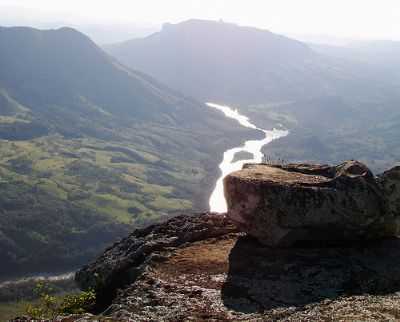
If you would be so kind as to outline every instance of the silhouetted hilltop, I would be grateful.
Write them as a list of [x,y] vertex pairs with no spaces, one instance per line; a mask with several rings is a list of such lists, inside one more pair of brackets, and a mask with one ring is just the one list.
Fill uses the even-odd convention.
[[7,91],[10,96],[21,104],[28,106],[35,112],[46,113],[50,106],[63,107],[68,104],[68,110],[81,113],[91,105],[99,107],[105,111],[118,116],[133,117],[137,119],[157,120],[166,121],[174,113],[182,117],[182,105],[190,105],[190,112],[194,113],[203,108],[188,100],[184,99],[146,75],[129,70],[119,64],[100,49],[86,36],[71,28],[63,28],[56,30],[37,30],[30,28],[18,27],[0,29],[0,49],[2,53],[0,60],[0,67],[2,71],[0,78],[2,88]]
[[176,89],[202,100],[221,101],[227,103],[265,103],[269,101],[284,101],[336,94],[344,94],[350,90],[359,91],[361,86],[369,86],[362,82],[364,71],[348,66],[342,62],[333,60],[318,54],[303,43],[265,30],[221,22],[198,20],[191,20],[176,24],[165,24],[160,32],[142,39],[135,39],[105,48],[126,65],[147,73]]
[[[285,70],[285,78],[291,77],[291,82],[304,82],[289,68],[297,64],[305,74],[301,75],[307,83],[308,72],[301,67],[303,61],[312,59],[314,54],[305,44],[264,30],[219,22],[196,20],[190,20],[179,24],[165,24],[161,31],[143,39],[134,39],[121,44],[108,47],[108,51],[128,66],[145,72],[187,94],[203,100],[217,100],[226,102],[255,101],[267,97],[279,97],[279,86],[282,79],[280,74]],[[297,89],[293,88],[288,88],[294,95]]]

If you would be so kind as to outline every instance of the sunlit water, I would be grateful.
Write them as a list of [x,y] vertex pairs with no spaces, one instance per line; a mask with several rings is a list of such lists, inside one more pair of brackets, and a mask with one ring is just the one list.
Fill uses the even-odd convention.
[[[234,119],[238,121],[241,126],[259,130],[265,133],[265,138],[260,140],[250,140],[245,142],[243,146],[230,149],[225,152],[223,156],[223,160],[220,164],[219,167],[222,173],[218,180],[209,200],[210,211],[219,213],[223,213],[227,211],[227,203],[224,194],[223,179],[229,174],[235,171],[240,170],[245,163],[258,163],[262,162],[263,155],[261,151],[262,147],[276,139],[286,136],[290,133],[286,130],[279,129],[267,130],[261,129],[252,124],[246,116],[242,115],[235,109],[228,106],[224,106],[212,103],[206,103],[209,107],[214,108],[224,113],[226,117]],[[241,152],[248,152],[253,155],[253,159],[234,161],[235,154]]]
[[43,281],[54,282],[73,279],[73,278],[75,274],[74,272],[69,272],[71,273],[66,273],[58,275],[51,275],[47,274],[43,275],[39,275],[24,277],[3,281],[0,282],[0,289],[6,287],[8,287],[14,285],[22,284],[26,283],[27,284],[30,282],[36,282]]

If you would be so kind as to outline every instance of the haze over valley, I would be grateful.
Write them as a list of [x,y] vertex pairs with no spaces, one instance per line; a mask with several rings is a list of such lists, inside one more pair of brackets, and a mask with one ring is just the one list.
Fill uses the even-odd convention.
[[337,47],[308,44],[260,29],[219,22],[190,20],[179,24],[165,24],[162,30],[144,38],[129,40],[123,43],[104,47],[109,53],[131,68],[143,71],[184,93],[188,93],[199,100],[235,105],[260,127],[273,126],[279,122],[296,134],[269,145],[264,151],[271,155],[293,161],[339,162],[345,159],[355,159],[364,160],[376,170],[381,170],[397,161],[399,152],[395,138],[399,135],[396,124],[398,124],[400,95],[398,91],[400,64],[395,53],[398,42],[377,42],[372,45],[368,42],[352,47]]
[[[400,163],[400,34],[387,34],[392,40],[376,37],[384,32],[379,28],[372,38],[353,30],[347,35],[341,31],[334,37],[306,35],[309,28],[306,22],[297,29],[289,23],[276,31],[263,24],[263,15],[255,15],[248,25],[245,18],[234,23],[214,18],[217,13],[199,7],[199,18],[193,18],[179,9],[173,19],[162,20],[146,4],[141,7],[149,22],[131,20],[120,11],[110,13],[110,20],[106,20],[108,7],[98,4],[98,21],[94,12],[90,12],[91,19],[76,14],[88,15],[87,4],[74,7],[74,1],[59,8],[72,15],[57,14],[53,5],[43,0],[43,12],[24,3],[21,7],[0,1],[9,14],[0,31],[0,320],[6,318],[6,308],[22,300],[32,300],[36,298],[20,282],[23,277],[62,275],[61,281],[53,277],[61,292],[75,290],[69,274],[91,261],[105,249],[134,230],[165,221],[180,214],[227,211],[223,182],[224,177],[249,162],[274,164],[301,163],[339,164],[347,159],[365,162],[376,175]],[[239,17],[241,10],[232,5],[228,18]],[[327,21],[320,33],[329,32],[332,25]],[[277,29],[281,24],[265,13]],[[166,17],[175,6],[171,4],[165,11]]]
[[[2,274],[48,270],[48,260],[57,261],[58,269],[72,267],[96,252],[129,229],[129,225],[142,226],[185,209],[207,209],[207,194],[217,173],[216,166],[224,149],[254,132],[240,129],[233,121],[195,101],[172,91],[149,76],[128,69],[106,54],[84,35],[72,29],[44,31],[27,28],[1,28],[0,33],[1,67],[1,114],[0,135],[1,139],[2,207],[8,216],[1,216],[3,239],[0,248],[3,255]],[[31,252],[38,247],[42,252]]]
[[[203,102],[211,101],[237,108],[259,127],[266,129],[281,128],[290,130],[291,135],[263,146],[263,152],[272,158],[293,161],[339,162],[346,159],[362,159],[378,171],[395,163],[400,155],[398,144],[400,115],[398,111],[399,98],[397,72],[385,73],[384,67],[363,46],[364,60],[354,60],[330,51],[328,47],[318,50],[307,44],[263,30],[213,21],[192,20],[175,25],[166,24],[161,31],[147,37],[105,47],[107,54],[84,35],[74,29],[42,30],[22,27],[0,28],[1,112],[0,134],[2,149],[1,167],[3,182],[2,206],[7,216],[3,216],[2,274],[46,270],[49,256],[61,257],[57,265],[61,269],[80,263],[102,246],[129,229],[127,225],[141,226],[186,209],[207,210],[209,197],[218,176],[218,165],[225,149],[243,144],[245,140],[260,137],[257,131],[247,130],[217,111],[207,108]],[[44,257],[29,250],[40,246]],[[387,54],[386,42],[381,50]],[[37,220],[43,220],[43,225],[37,225]],[[70,243],[63,243],[67,235]],[[24,214],[21,218],[12,213]]]

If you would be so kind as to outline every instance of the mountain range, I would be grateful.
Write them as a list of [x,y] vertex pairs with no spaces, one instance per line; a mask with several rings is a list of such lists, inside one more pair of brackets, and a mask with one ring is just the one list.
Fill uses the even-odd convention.
[[208,197],[217,173],[217,165],[224,150],[248,136],[255,137],[258,132],[243,129],[214,110],[163,85],[151,77],[123,66],[84,35],[73,29],[42,30],[19,27],[0,29],[0,256],[2,260],[0,271],[1,276],[71,269],[86,261],[108,244],[133,227],[139,227],[168,217],[184,209],[206,209]]
[[358,159],[365,162],[376,172],[389,167],[400,159],[400,122],[398,80],[396,73],[388,72],[390,65],[395,72],[398,68],[392,49],[383,51],[393,57],[390,63],[384,61],[382,51],[357,59],[347,53],[338,55],[331,47],[320,48],[263,30],[220,22],[191,20],[178,24],[165,24],[162,30],[147,37],[100,48],[85,35],[73,29],[41,30],[22,27],[0,29],[0,255],[2,259],[0,274],[4,276],[38,272],[70,270],[85,262],[114,240],[133,228],[146,226],[190,209],[194,211],[207,210],[209,196],[219,172],[218,165],[225,150],[240,145],[247,139],[261,136],[257,131],[243,128],[205,105],[206,101],[231,105],[237,108],[260,128],[268,129],[280,124],[291,131],[289,135],[266,146],[263,151],[272,159],[337,163],[346,159]]
[[134,39],[104,48],[126,65],[152,75],[174,88],[200,99],[232,104],[249,117],[259,126],[264,128],[276,126],[279,122],[290,129],[292,134],[265,147],[264,152],[277,159],[337,163],[347,159],[357,159],[365,161],[377,172],[396,163],[400,156],[400,152],[394,142],[400,137],[398,107],[400,103],[400,96],[398,91],[400,66],[396,53],[396,42],[381,42],[360,45],[352,49],[303,43],[265,30],[220,22],[191,20],[177,24],[166,24],[161,31],[144,38]]
[[[344,160],[357,159],[366,163],[377,174],[400,161],[400,76],[399,43],[382,41],[344,47],[305,43],[265,30],[216,21],[190,20],[176,24],[165,24],[161,30],[147,37],[134,39],[101,48],[85,35],[74,29],[40,30],[26,27],[0,28],[0,302],[14,301],[30,293],[22,288],[37,281],[1,283],[11,278],[71,272],[106,250],[97,260],[83,268],[76,276],[80,286],[90,291],[95,286],[98,309],[104,310],[110,302],[119,322],[126,314],[150,317],[175,319],[185,315],[208,319],[214,304],[223,298],[227,311],[216,310],[215,318],[266,317],[257,314],[276,307],[271,296],[260,296],[268,302],[250,301],[242,279],[257,278],[248,285],[260,285],[259,273],[264,270],[269,247],[261,249],[223,216],[212,214],[176,216],[180,214],[207,211],[209,196],[220,173],[218,166],[226,150],[239,146],[246,140],[264,137],[261,131],[243,127],[205,104],[209,102],[233,106],[259,128],[268,129],[276,127],[289,129],[289,135],[266,145],[263,149],[269,163],[302,162],[302,168],[307,168],[305,161],[340,164]],[[283,319],[293,313],[293,295],[290,291],[288,312],[273,310],[266,314]],[[374,270],[377,254],[373,249],[371,260],[367,255],[365,271],[375,276]],[[364,174],[381,190],[385,175],[374,178],[368,169]],[[246,190],[241,202],[248,213],[254,202]],[[212,280],[218,288],[210,292],[198,291]],[[386,265],[380,265],[384,287],[388,285]],[[310,296],[310,286],[316,285],[314,273],[303,293]],[[376,310],[376,300],[386,303],[383,298],[371,298],[371,312]],[[294,310],[308,320],[315,307],[310,311]],[[244,175],[243,180],[258,183],[260,172],[253,178]],[[348,258],[343,258],[344,276],[348,277]],[[276,285],[276,278],[267,274],[263,280]],[[249,158],[248,153],[234,155],[235,160]],[[206,304],[192,311],[196,300]],[[232,309],[239,308],[244,315],[232,315]],[[245,275],[236,274],[235,268],[247,270]],[[388,178],[397,179],[396,167]],[[339,280],[337,291],[342,292],[344,284]],[[282,263],[276,271],[285,271],[286,263]],[[283,259],[274,253],[270,261]],[[316,287],[317,292],[326,293],[324,287]],[[164,224],[148,226],[175,217]],[[397,188],[389,181],[391,193]],[[344,183],[354,179],[352,172]],[[250,199],[250,208],[246,206],[245,198]],[[0,311],[9,305],[0,303]],[[130,236],[117,241],[135,229]],[[237,293],[244,294],[246,298],[238,298]],[[80,301],[82,296],[68,298]],[[184,279],[189,273],[194,279]],[[363,300],[360,310],[365,313]]]
[[144,38],[134,39],[121,43],[105,47],[108,52],[129,67],[145,72],[174,88],[203,101],[217,101],[227,103],[244,105],[293,100],[331,95],[362,95],[366,90],[373,95],[377,95],[377,89],[366,80],[371,74],[361,66],[320,54],[305,43],[264,30],[220,22],[197,20],[191,20],[176,24],[165,24],[161,31]]

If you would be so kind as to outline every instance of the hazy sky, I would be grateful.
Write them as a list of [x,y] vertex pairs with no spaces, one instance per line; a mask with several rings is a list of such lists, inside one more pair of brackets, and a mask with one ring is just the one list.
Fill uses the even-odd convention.
[[159,24],[163,22],[177,22],[191,18],[211,19],[215,20],[219,19],[240,24],[261,27],[275,32],[305,34],[323,34],[342,37],[383,38],[400,40],[400,0],[112,0],[0,0],[0,24],[24,24],[30,21],[46,23],[58,22],[75,24],[88,23],[126,24],[131,23],[150,23]]

